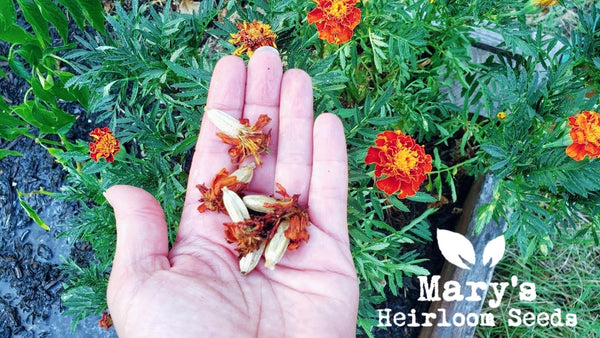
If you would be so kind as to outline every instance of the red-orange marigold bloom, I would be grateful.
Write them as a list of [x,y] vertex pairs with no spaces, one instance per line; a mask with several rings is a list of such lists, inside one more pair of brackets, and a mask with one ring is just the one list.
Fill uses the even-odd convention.
[[361,16],[361,10],[353,6],[359,1],[357,0],[314,0],[318,6],[307,15],[307,19],[309,24],[315,23],[318,31],[320,39],[326,40],[330,43],[340,44],[349,41],[352,37],[354,28],[359,24]]
[[569,117],[568,121],[571,128],[570,135],[573,143],[566,148],[566,154],[577,161],[583,160],[586,155],[592,158],[596,158],[600,157],[600,114],[594,111],[582,111],[581,113],[574,116]]
[[235,45],[240,45],[234,52],[234,55],[240,56],[245,53],[250,57],[255,50],[263,46],[271,46],[276,48],[275,42],[276,34],[271,29],[270,25],[262,23],[261,21],[254,20],[250,23],[245,21],[236,25],[239,31],[235,34],[231,34],[232,38],[228,41]]
[[210,189],[204,184],[200,184],[196,185],[202,195],[201,202],[197,209],[201,213],[209,210],[223,213],[227,213],[223,203],[223,195],[222,188],[226,187],[230,190],[238,194],[246,189],[249,183],[240,182],[236,176],[230,175],[227,169],[223,168],[217,173],[212,182]]
[[426,154],[423,146],[417,144],[413,138],[404,134],[400,131],[386,131],[377,135],[375,142],[375,147],[370,147],[365,158],[365,164],[375,163],[375,175],[378,179],[385,174],[385,177],[376,181],[376,186],[380,189],[388,194],[393,194],[398,192],[398,198],[403,198],[415,195],[419,187],[426,178],[428,173],[432,170],[432,160],[431,156]]
[[254,156],[257,165],[261,166],[260,154],[263,152],[268,152],[268,148],[270,141],[270,129],[267,134],[262,131],[265,126],[270,122],[271,118],[266,114],[262,114],[251,128],[248,119],[243,118],[238,121],[244,126],[240,129],[237,137],[233,137],[221,132],[217,133],[217,137],[218,135],[224,143],[231,145],[231,147],[228,152],[231,157],[232,164],[237,165],[241,164],[247,156],[251,155]]
[[99,157],[104,157],[107,162],[114,162],[114,156],[120,149],[120,145],[119,140],[115,138],[112,131],[107,127],[102,128],[95,128],[90,134],[95,141],[89,143],[90,152],[90,156],[94,161],[98,161]]

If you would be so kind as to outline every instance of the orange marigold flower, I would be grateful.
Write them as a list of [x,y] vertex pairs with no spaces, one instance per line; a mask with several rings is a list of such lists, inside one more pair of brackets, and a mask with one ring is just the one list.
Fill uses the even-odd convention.
[[241,170],[248,167],[250,167],[251,171],[254,166],[250,166],[246,166],[239,169],[230,175],[226,168],[221,169],[214,178],[209,189],[205,184],[200,184],[196,185],[202,195],[201,202],[197,209],[201,213],[209,210],[224,213],[226,212],[223,202],[223,195],[222,188],[226,187],[238,194],[246,190],[249,182],[250,182],[252,176],[251,172],[249,178],[245,177],[240,177],[236,173]]
[[566,154],[577,161],[583,160],[586,155],[592,158],[596,158],[600,157],[600,114],[594,111],[582,111],[581,113],[574,116],[569,117],[568,121],[571,128],[570,133],[573,143],[566,148]]
[[262,23],[261,21],[254,20],[250,23],[245,21],[236,25],[239,31],[235,34],[230,34],[232,38],[228,41],[231,43],[240,46],[234,51],[234,55],[240,56],[245,53],[250,57],[254,52],[257,49],[263,46],[271,46],[276,48],[275,42],[276,34],[271,29],[270,25]]
[[98,322],[99,326],[105,329],[105,330],[109,330],[109,328],[113,325],[113,321],[111,315],[106,311],[104,311],[101,318]]
[[377,135],[375,142],[375,147],[370,147],[365,158],[365,164],[375,163],[375,177],[380,178],[383,174],[385,177],[376,181],[376,186],[383,191],[389,194],[399,193],[398,197],[403,198],[415,195],[419,187],[426,178],[428,173],[432,171],[432,159],[430,155],[425,154],[424,147],[417,144],[413,138],[404,134],[400,131],[386,131]]
[[349,41],[353,34],[354,28],[359,24],[361,16],[361,10],[353,6],[359,1],[357,0],[314,0],[318,6],[307,15],[307,19],[309,24],[315,23],[318,31],[320,39],[326,40],[330,43],[340,44]]
[[95,141],[89,143],[90,152],[90,156],[94,161],[98,161],[99,157],[104,157],[107,162],[114,162],[114,156],[120,149],[120,145],[119,141],[114,136],[112,131],[107,127],[102,128],[95,128],[90,134]]

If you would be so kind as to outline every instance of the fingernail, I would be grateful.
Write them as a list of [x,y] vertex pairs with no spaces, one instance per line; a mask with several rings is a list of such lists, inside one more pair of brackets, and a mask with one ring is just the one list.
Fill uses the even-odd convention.
[[279,53],[277,49],[271,46],[262,46],[255,50],[255,53],[261,51],[268,51],[276,54],[279,55]]

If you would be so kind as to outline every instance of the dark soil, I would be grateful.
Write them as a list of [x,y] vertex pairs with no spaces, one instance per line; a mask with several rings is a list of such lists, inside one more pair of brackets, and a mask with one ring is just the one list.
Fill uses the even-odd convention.
[[[22,156],[10,156],[0,161],[0,258],[0,337],[17,337],[114,336],[114,330],[107,332],[97,325],[98,318],[88,318],[80,323],[76,331],[71,330],[72,317],[60,314],[65,310],[61,303],[61,295],[65,278],[61,273],[60,267],[63,259],[70,257],[78,261],[88,261],[92,255],[90,248],[83,243],[70,243],[64,238],[58,238],[60,231],[59,224],[76,211],[72,205],[43,194],[33,194],[23,197],[49,226],[52,230],[46,231],[41,228],[28,216],[18,200],[17,189],[23,193],[37,192],[41,189],[48,192],[58,192],[64,181],[64,173],[60,164],[55,161],[44,148],[31,139],[24,136],[11,141],[0,141],[0,149],[8,149],[20,152]],[[8,76],[0,78],[0,94],[8,105],[16,105],[22,103],[29,86],[27,82],[12,73],[6,61],[0,61],[0,68]],[[86,128],[87,119],[80,118],[68,137],[87,139]],[[83,108],[76,104],[61,102],[62,109],[79,117],[84,114]],[[0,40],[0,54],[7,57],[10,45]],[[72,22],[69,28],[69,32],[79,32]],[[33,128],[30,133],[35,136],[37,131]],[[19,23],[27,27],[20,17]],[[57,35],[53,30],[52,35]]]

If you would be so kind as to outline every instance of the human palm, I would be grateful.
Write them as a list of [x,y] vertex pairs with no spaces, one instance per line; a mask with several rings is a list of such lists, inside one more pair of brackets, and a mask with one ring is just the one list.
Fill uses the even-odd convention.
[[300,204],[308,206],[311,223],[309,229],[310,239],[296,250],[288,251],[273,271],[260,264],[250,274],[242,275],[239,270],[235,246],[225,241],[222,223],[228,221],[228,216],[208,211],[202,214],[196,211],[201,195],[195,184],[209,184],[216,173],[223,167],[234,170],[227,152],[228,147],[216,135],[216,129],[207,119],[203,121],[190,172],[185,203],[175,244],[169,251],[165,220],[161,207],[151,195],[140,189],[128,186],[116,186],[107,190],[106,195],[115,212],[117,224],[117,246],[107,294],[108,305],[117,331],[121,336],[258,336],[262,337],[303,336],[354,336],[358,303],[358,284],[349,246],[346,218],[347,164],[344,134],[340,121],[334,115],[322,114],[313,122],[312,99],[312,84],[306,73],[292,69],[283,74],[281,61],[277,53],[267,48],[256,50],[247,67],[241,59],[231,56],[224,57],[216,65],[211,82],[206,107],[222,110],[234,116],[248,118],[252,124],[260,114],[267,114],[273,119],[266,129],[271,128],[270,153],[262,156],[263,166],[256,169],[248,191],[272,195],[278,182],[291,194],[300,194]]

